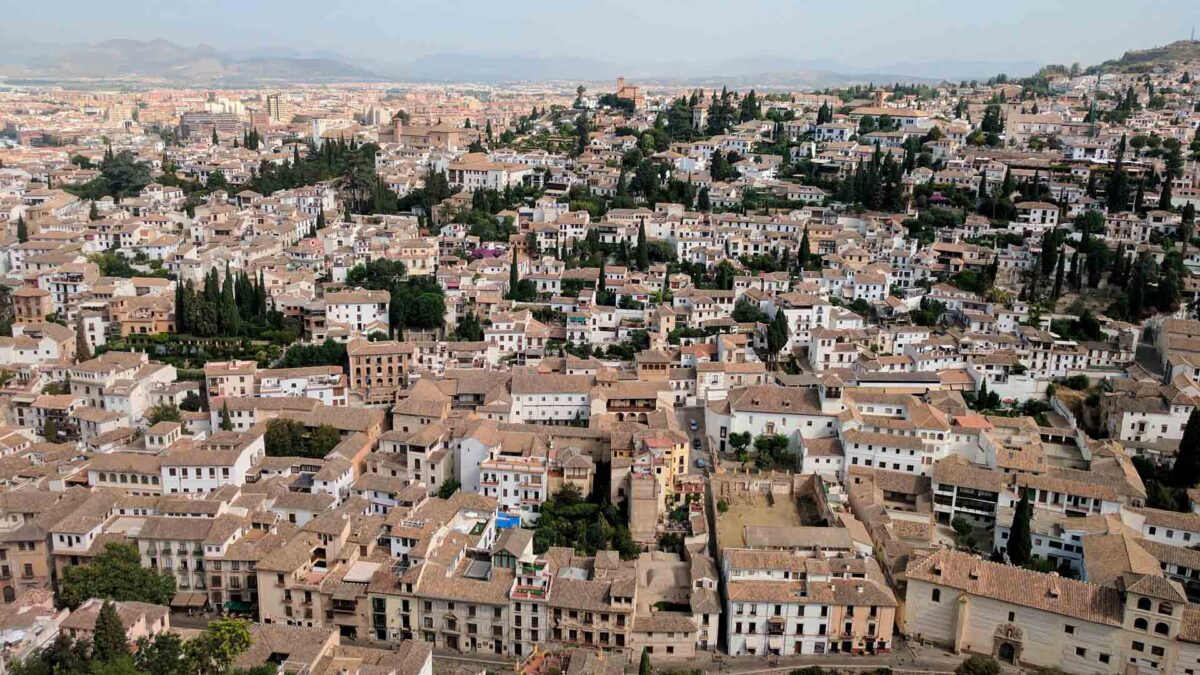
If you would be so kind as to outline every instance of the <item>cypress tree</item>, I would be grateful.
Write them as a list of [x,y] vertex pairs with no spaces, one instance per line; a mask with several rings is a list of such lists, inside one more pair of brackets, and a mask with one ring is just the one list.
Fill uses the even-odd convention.
[[1055,272],[1055,278],[1052,293],[1052,298],[1056,300],[1061,294],[1064,279],[1065,267],[1064,263],[1065,255],[1059,255]]
[[812,256],[808,228],[806,224],[801,240],[798,253],[798,265],[802,274],[810,265]]
[[644,647],[642,651],[639,664],[638,675],[653,675],[653,672],[650,660],[648,649]]
[[636,259],[639,270],[643,271],[647,271],[649,267],[649,260],[648,247],[645,228],[645,220],[639,221],[636,249]]
[[224,431],[233,431],[233,426],[230,413],[227,402],[223,402],[223,403],[220,415],[220,429]]
[[1146,281],[1143,266],[1143,259],[1139,258],[1134,264],[1129,277],[1131,282],[1127,285],[1128,307],[1129,316],[1132,321],[1137,322],[1141,320],[1145,309],[1145,292],[1144,285]]
[[1007,551],[1010,562],[1017,566],[1022,566],[1029,562],[1032,552],[1032,546],[1030,522],[1032,515],[1032,508],[1028,500],[1028,494],[1024,493],[1015,510],[1010,529]]
[[103,663],[128,654],[127,635],[113,602],[106,600],[99,611],[94,627],[92,643],[92,655],[95,660]]
[[175,330],[177,334],[186,334],[188,331],[187,318],[187,297],[185,284],[181,280],[176,280],[175,293]]
[[519,281],[516,249],[514,248],[512,251],[509,276],[509,298],[515,300],[517,296],[517,288]]
[[767,333],[767,347],[772,364],[776,363],[778,358],[778,354],[786,345],[788,338],[788,328],[785,314],[782,310],[777,310],[774,318],[768,328]]
[[594,296],[594,305],[608,305],[605,277],[605,261],[602,254],[600,265],[596,289]]
[[22,214],[18,217],[17,224],[17,235],[19,243],[23,243],[27,242],[29,237],[27,224]]
[[1171,172],[1167,172],[1162,188],[1159,203],[1159,208],[1165,210],[1170,210],[1172,207],[1172,185],[1173,177]]
[[1171,473],[1171,483],[1177,487],[1188,488],[1194,485],[1200,477],[1200,410],[1193,409],[1186,424]]
[[267,299],[268,295],[265,283],[263,272],[260,270],[258,275],[256,289],[257,310],[259,315],[263,317],[267,316]]

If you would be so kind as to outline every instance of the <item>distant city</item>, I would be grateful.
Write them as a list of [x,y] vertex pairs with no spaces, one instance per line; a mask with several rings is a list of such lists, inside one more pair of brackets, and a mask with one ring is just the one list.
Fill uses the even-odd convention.
[[162,40],[112,40],[9,55],[0,68],[0,669],[15,675],[289,675],[871,673],[1192,675],[1200,666],[1200,158],[1200,42],[1183,40],[1094,64],[945,60],[851,69],[837,61],[744,56],[633,67],[582,57],[431,55],[400,65],[360,62],[329,52],[219,50]]

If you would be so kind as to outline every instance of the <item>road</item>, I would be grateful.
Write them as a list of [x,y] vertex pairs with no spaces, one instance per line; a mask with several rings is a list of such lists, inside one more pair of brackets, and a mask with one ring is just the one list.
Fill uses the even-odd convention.
[[[703,459],[706,465],[712,464],[705,431],[704,412],[703,407],[686,407],[677,409],[677,415],[681,429],[689,435],[689,473],[696,474],[707,474],[707,470],[699,468],[695,462],[699,459]],[[699,450],[693,444],[694,439],[699,439],[701,443]],[[698,428],[693,432],[690,425],[694,420]]]

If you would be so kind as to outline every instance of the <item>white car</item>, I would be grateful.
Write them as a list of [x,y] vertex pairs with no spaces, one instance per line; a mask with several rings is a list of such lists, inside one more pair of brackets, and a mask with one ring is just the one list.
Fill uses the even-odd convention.
[[693,419],[693,420],[690,421],[689,426],[692,431],[696,431],[698,429],[698,425],[697,421]]

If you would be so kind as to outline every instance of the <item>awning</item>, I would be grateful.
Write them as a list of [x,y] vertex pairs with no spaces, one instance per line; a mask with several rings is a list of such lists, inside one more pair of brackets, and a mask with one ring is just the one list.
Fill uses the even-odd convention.
[[203,607],[207,602],[207,596],[205,593],[180,591],[175,594],[171,602],[171,607],[182,608],[192,608]]
[[224,605],[226,612],[247,614],[252,613],[254,606],[252,603],[243,601],[228,600]]

